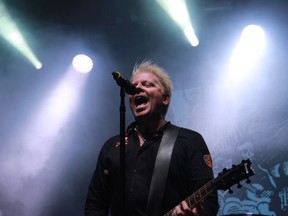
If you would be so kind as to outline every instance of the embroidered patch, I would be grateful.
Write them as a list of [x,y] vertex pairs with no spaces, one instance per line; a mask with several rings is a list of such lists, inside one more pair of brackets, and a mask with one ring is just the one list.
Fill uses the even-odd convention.
[[208,167],[212,168],[212,158],[210,154],[206,154],[208,155],[204,155],[203,158],[207,166],[210,166]]
[[[128,133],[126,133],[125,136],[125,145],[129,144],[128,143]],[[117,141],[115,145],[115,147],[119,147],[120,145],[120,141]]]

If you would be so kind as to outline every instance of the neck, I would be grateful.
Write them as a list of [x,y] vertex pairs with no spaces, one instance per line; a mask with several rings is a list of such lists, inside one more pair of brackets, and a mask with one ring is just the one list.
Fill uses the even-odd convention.
[[141,122],[137,122],[137,124],[136,129],[142,134],[143,138],[148,138],[152,135],[163,126],[164,126],[166,122],[165,119],[160,119],[159,121],[147,122],[148,123]]

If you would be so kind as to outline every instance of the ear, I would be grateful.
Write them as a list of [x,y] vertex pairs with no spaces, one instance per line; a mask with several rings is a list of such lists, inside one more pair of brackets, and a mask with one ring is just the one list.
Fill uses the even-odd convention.
[[163,95],[163,100],[162,100],[164,105],[166,105],[166,106],[170,104],[171,97],[167,95]]

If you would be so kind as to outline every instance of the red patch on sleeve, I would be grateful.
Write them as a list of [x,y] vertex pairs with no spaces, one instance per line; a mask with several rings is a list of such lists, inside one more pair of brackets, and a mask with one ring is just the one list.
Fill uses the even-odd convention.
[[208,155],[204,155],[203,158],[205,162],[208,167],[212,168],[212,159],[211,155],[207,154]]

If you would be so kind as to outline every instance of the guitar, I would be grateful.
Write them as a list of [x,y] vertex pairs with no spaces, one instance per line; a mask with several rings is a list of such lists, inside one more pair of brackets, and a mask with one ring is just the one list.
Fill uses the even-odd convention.
[[[251,162],[248,158],[247,160],[243,160],[240,164],[236,165],[233,165],[231,169],[226,169],[225,167],[221,173],[220,172],[216,178],[210,181],[200,188],[195,192],[187,198],[185,200],[189,206],[191,208],[192,208],[203,199],[212,192],[216,190],[229,190],[229,194],[234,192],[230,189],[233,185],[238,184],[237,188],[241,188],[240,180],[241,181],[247,178],[246,182],[249,183],[252,181],[248,177],[255,175],[255,174],[251,166]],[[175,207],[168,212],[163,216],[172,216],[173,211]]]

